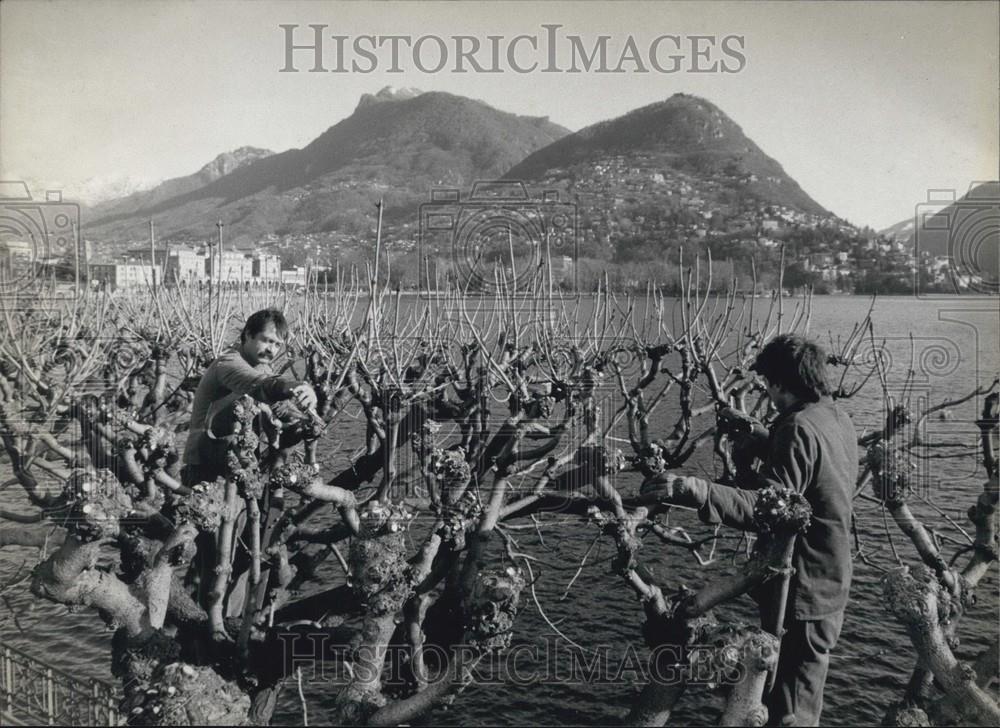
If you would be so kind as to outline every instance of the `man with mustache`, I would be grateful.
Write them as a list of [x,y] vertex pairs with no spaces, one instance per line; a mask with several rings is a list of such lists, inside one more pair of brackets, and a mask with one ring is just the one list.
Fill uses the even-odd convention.
[[232,406],[241,396],[248,395],[261,402],[269,404],[289,400],[305,412],[313,410],[318,402],[315,392],[308,383],[295,383],[273,374],[270,364],[282,351],[288,331],[287,323],[281,311],[270,308],[256,312],[248,318],[241,333],[239,345],[221,355],[206,370],[195,393],[182,473],[184,484],[189,486],[202,481],[211,481],[223,474],[225,465],[226,443],[223,438],[233,433],[234,420]]

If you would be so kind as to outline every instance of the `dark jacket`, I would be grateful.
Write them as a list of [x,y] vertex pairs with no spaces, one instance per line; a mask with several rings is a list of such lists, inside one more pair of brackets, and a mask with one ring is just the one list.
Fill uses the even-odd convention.
[[[772,426],[767,457],[755,487],[775,486],[792,488],[804,495],[813,511],[807,532],[798,538],[793,558],[794,573],[790,585],[788,614],[797,619],[818,619],[838,612],[846,606],[852,575],[850,535],[853,493],[858,473],[858,454],[856,434],[849,416],[827,396],[815,403],[806,403],[780,416]],[[702,520],[711,524],[721,523],[745,530],[753,530],[753,512],[757,492],[709,483],[707,502],[698,512]],[[773,607],[766,596],[761,603],[762,611]],[[762,591],[774,598],[775,589]]]
[[211,465],[221,469],[227,446],[223,440],[217,439],[232,434],[234,422],[232,406],[239,397],[246,395],[269,404],[290,398],[295,383],[276,376],[267,364],[261,363],[254,367],[245,360],[239,350],[234,349],[224,353],[207,368],[199,383],[194,399],[183,463],[189,466]]

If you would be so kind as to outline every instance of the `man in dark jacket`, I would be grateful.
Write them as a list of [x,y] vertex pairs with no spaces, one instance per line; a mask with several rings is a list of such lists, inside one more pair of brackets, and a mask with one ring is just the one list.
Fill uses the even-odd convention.
[[[760,353],[753,367],[765,380],[768,393],[779,414],[770,431],[764,465],[753,481],[739,484],[748,488],[787,487],[803,494],[813,511],[807,532],[798,538],[793,555],[794,572],[789,587],[779,661],[773,690],[766,700],[772,725],[818,726],[831,649],[836,645],[843,622],[852,576],[850,537],[853,492],[858,472],[857,438],[848,415],[830,399],[825,369],[825,355],[819,346],[799,336],[782,335],[769,342]],[[709,482],[696,478],[664,474],[648,479],[641,490],[666,503],[695,507],[702,521],[751,531],[757,492]],[[774,580],[756,593],[763,626],[774,631],[780,611],[780,580]]]
[[304,411],[312,410],[317,404],[316,394],[308,383],[295,383],[273,374],[269,364],[281,353],[288,331],[287,323],[282,313],[275,309],[265,309],[255,313],[248,318],[241,333],[239,345],[223,354],[209,365],[201,379],[195,394],[185,451],[183,479],[186,486],[206,480],[213,480],[224,473],[226,444],[221,438],[231,434],[234,426],[232,406],[244,394],[267,404],[290,400]]

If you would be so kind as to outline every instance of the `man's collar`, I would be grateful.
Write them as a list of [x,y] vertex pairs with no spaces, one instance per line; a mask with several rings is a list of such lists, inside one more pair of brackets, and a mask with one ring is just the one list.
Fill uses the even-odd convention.
[[776,419],[776,421],[781,421],[803,410],[808,406],[816,403],[806,401],[806,400],[799,399],[797,402],[788,409],[780,413]]

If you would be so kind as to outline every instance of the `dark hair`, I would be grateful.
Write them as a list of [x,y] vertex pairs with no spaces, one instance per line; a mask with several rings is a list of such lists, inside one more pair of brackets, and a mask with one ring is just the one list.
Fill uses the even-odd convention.
[[791,334],[782,334],[771,340],[760,352],[751,368],[767,379],[771,384],[780,385],[800,399],[810,402],[818,401],[821,396],[831,394],[826,373],[826,354],[820,346],[800,336]]
[[286,338],[288,331],[288,327],[287,322],[283,314],[280,310],[273,308],[268,308],[256,312],[248,318],[241,333],[240,338],[241,343],[246,341],[246,337],[253,338],[263,330],[269,322],[274,325],[277,332],[282,338]]

